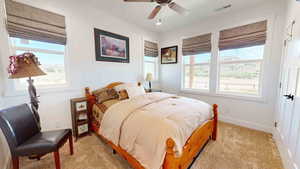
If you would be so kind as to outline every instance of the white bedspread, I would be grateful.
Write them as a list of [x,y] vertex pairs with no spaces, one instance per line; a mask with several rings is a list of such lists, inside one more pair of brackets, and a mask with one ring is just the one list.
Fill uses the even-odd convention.
[[175,149],[180,156],[185,143],[195,129],[208,119],[212,118],[212,109],[210,105],[198,100],[176,96],[164,93],[149,93],[137,97],[120,102],[110,107],[104,115],[101,123],[100,134],[115,144],[120,146],[135,158],[147,169],[159,169],[163,163],[166,150],[166,139],[171,138],[175,141],[176,145]]

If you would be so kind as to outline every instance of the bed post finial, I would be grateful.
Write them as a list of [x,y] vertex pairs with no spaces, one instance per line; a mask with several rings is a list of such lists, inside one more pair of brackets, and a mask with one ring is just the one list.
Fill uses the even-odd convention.
[[214,118],[213,121],[214,119],[213,124],[214,127],[213,128],[212,139],[215,140],[217,139],[217,135],[218,125],[218,105],[216,104],[214,104],[213,107]]
[[168,138],[166,142],[166,153],[165,160],[164,164],[163,169],[175,169],[176,163],[175,158],[175,154],[174,150],[175,144],[174,140],[172,138]]
[[90,89],[91,88],[87,87],[85,89],[85,95],[86,97],[90,96]]

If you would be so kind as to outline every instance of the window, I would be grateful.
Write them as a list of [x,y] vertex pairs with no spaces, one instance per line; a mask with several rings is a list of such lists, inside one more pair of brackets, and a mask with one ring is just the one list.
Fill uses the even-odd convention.
[[145,40],[144,43],[144,62],[143,66],[144,70],[143,69],[144,74],[144,78],[146,78],[147,74],[150,73],[152,74],[153,80],[158,80],[158,45],[157,43]]
[[211,53],[203,53],[205,54],[200,54],[188,56],[183,56],[184,58],[184,65],[183,72],[184,70],[183,77],[183,81],[184,89],[194,89],[205,90],[209,90],[209,81],[210,69],[210,65]]
[[[267,20],[222,30],[217,33],[209,33],[183,39],[182,42],[182,57],[183,63],[182,84],[181,88],[190,92],[194,90],[203,91],[209,94],[216,95],[221,95],[229,97],[233,97],[237,96],[241,99],[243,97],[248,100],[261,100],[264,98],[262,90],[262,85],[265,48],[267,40]],[[215,42],[211,40],[215,38]]]
[[153,75],[153,79],[156,80],[158,80],[158,57],[153,57],[145,56],[144,59],[144,78],[146,78],[147,74],[150,73]]
[[219,54],[219,84],[218,88],[220,93],[228,93],[250,95],[261,95],[261,80],[262,68],[264,49],[264,45],[260,45],[258,46],[254,46],[250,47],[240,48],[225,50],[221,50]]
[[[38,58],[41,64],[41,69],[48,75],[42,76],[34,77],[34,84],[39,87],[49,87],[65,85],[66,84],[65,61],[65,56],[64,58],[65,51],[65,47],[66,46],[52,43],[47,43],[38,41],[22,39],[18,38],[10,38],[12,47],[16,55],[26,52],[31,52],[35,54]],[[22,79],[16,79],[15,84],[17,90],[23,89],[27,87],[27,77]]]

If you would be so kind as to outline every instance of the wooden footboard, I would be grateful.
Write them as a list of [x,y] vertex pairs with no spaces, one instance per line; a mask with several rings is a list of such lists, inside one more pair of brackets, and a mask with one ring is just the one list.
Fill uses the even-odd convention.
[[[194,159],[204,146],[207,141],[211,140],[216,140],[217,136],[218,116],[218,107],[215,103],[213,106],[213,112],[214,116],[212,119],[208,120],[196,129],[187,141],[183,148],[181,156],[177,157],[175,151],[175,144],[174,139],[170,138],[166,140],[166,154],[165,159],[163,165],[163,169],[187,169],[193,161]],[[101,135],[100,136],[97,131],[96,134],[98,135],[126,160],[127,160],[130,165],[135,169],[144,169],[144,167],[133,157],[123,149],[119,146],[114,144]],[[88,106],[91,112],[91,108],[95,103],[95,98],[90,92],[88,88],[86,88],[86,95],[88,102]]]
[[181,156],[176,158],[174,150],[175,144],[174,140],[170,137],[166,142],[166,147],[167,147],[165,160],[163,165],[163,169],[184,169],[188,168],[193,161],[194,159],[204,146],[207,141],[211,138],[211,139],[216,140],[217,136],[217,129],[218,115],[218,111],[217,109],[218,107],[215,103],[213,106],[214,118],[210,120],[209,120],[203,124],[198,128],[197,128],[187,141],[184,147],[183,148],[183,152]]

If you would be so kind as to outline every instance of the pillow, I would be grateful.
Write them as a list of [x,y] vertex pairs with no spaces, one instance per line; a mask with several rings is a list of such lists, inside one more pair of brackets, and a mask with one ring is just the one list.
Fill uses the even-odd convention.
[[122,90],[125,90],[129,87],[134,87],[138,85],[134,83],[123,83],[125,84],[121,84],[114,87],[114,89],[118,92]]
[[119,98],[119,100],[123,100],[128,99],[128,95],[126,90],[122,90],[118,92]]
[[129,97],[129,98],[133,98],[137,96],[145,94],[145,91],[143,87],[142,86],[138,86],[136,87],[128,87],[126,90]]
[[99,103],[103,103],[103,102],[111,99],[115,99],[119,97],[118,96],[117,92],[113,89],[104,88],[99,90],[98,90],[94,92],[94,94],[97,98],[97,102]]
[[106,90],[108,88],[102,88],[92,91],[92,93],[95,97],[96,96],[100,93]]

